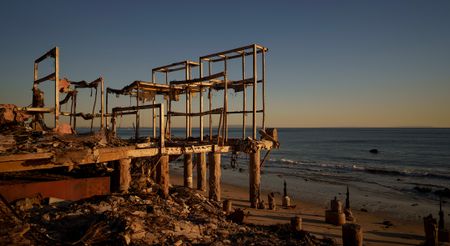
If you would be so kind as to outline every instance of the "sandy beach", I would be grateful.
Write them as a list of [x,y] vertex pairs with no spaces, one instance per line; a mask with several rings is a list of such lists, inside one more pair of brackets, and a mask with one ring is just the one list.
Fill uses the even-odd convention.
[[[342,244],[341,237],[341,227],[332,225],[325,223],[324,215],[326,206],[321,204],[295,199],[291,200],[291,204],[296,205],[294,209],[282,209],[280,195],[276,196],[277,209],[274,211],[266,209],[265,210],[253,209],[249,207],[248,196],[248,190],[243,186],[247,184],[247,179],[242,181],[242,187],[227,183],[227,180],[222,179],[222,200],[228,199],[232,201],[234,208],[241,208],[250,214],[245,222],[250,223],[267,225],[289,223],[290,218],[300,214],[303,222],[303,229],[319,236],[328,237],[335,239],[337,243]],[[424,238],[423,225],[418,221],[403,220],[387,214],[372,212],[363,212],[355,208],[352,211],[357,220],[357,223],[362,226],[364,234],[364,245],[417,245],[423,242]],[[170,180],[172,185],[183,185],[182,172],[182,168],[175,166],[171,171],[171,175]],[[268,191],[263,189],[262,196],[266,200]],[[386,221],[392,222],[392,226],[387,226],[382,223]],[[205,191],[203,194],[208,195]]]

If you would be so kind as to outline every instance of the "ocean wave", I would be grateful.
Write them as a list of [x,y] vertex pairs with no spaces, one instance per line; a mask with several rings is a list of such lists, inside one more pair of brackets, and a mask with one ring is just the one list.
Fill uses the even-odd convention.
[[351,165],[347,164],[325,163],[319,163],[312,161],[295,160],[284,158],[278,159],[270,159],[271,162],[284,164],[293,165],[298,168],[311,171],[316,169],[314,168],[330,169],[341,172],[343,171],[352,172],[362,172],[375,175],[390,176],[413,177],[433,178],[438,179],[450,180],[450,174],[432,173],[426,170],[401,169],[389,168],[380,168],[368,166],[364,166],[355,164]]

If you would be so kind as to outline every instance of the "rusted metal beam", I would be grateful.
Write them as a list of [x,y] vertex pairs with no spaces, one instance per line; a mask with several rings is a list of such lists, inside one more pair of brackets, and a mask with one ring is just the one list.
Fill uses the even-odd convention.
[[28,197],[38,194],[40,194],[44,197],[53,197],[72,201],[87,198],[96,195],[105,195],[110,193],[110,177],[97,177],[93,178],[71,179],[52,181],[6,184],[0,185],[0,194],[6,198],[10,202],[17,199]]

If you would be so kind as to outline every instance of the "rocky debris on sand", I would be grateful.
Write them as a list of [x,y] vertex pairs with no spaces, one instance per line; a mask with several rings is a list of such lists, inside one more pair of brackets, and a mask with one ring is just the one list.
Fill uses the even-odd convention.
[[[248,224],[238,224],[226,218],[220,203],[212,201],[190,189],[182,187],[171,188],[169,199],[163,199],[157,195],[157,187],[153,187],[152,192],[144,193],[114,194],[106,196],[99,196],[75,202],[58,204],[34,206],[30,209],[21,211],[16,208],[23,220],[2,220],[1,228],[7,223],[14,221],[13,227],[22,227],[29,224],[29,229],[20,235],[31,244],[40,245],[60,245],[64,244],[81,245],[91,244],[126,245],[188,245],[197,244],[220,245],[245,245],[249,244],[264,245],[334,245],[334,241],[327,239],[320,239],[304,231],[297,232],[291,231],[289,224],[269,226],[259,226]],[[2,230],[2,237],[13,236],[13,232]]]

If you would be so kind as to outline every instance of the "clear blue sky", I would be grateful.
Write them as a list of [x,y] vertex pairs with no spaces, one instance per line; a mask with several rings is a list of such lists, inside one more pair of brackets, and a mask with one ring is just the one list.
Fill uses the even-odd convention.
[[270,49],[267,59],[268,101],[268,125],[279,127],[373,126],[378,127],[419,126],[450,127],[450,1],[358,1],[117,1],[0,1],[0,103],[12,103],[25,106],[31,103],[31,91],[33,76],[33,60],[55,45],[61,48],[61,76],[67,76],[73,80],[92,80],[102,75],[110,87],[118,88],[134,80],[150,80],[151,68],[186,59],[197,59],[202,55],[254,43],[262,44]]

